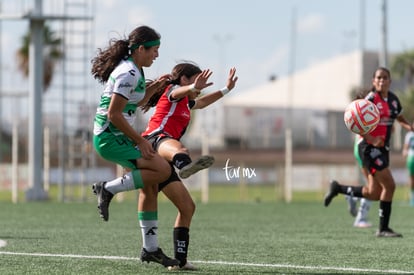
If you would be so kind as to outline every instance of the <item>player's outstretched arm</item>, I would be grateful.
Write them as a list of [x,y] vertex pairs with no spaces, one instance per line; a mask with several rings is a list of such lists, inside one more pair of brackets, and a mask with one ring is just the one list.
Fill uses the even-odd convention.
[[230,69],[228,77],[226,86],[219,90],[215,92],[204,95],[196,99],[196,103],[193,109],[201,109],[213,103],[224,96],[226,94],[233,90],[235,86],[238,79],[236,75],[236,70],[234,67]]

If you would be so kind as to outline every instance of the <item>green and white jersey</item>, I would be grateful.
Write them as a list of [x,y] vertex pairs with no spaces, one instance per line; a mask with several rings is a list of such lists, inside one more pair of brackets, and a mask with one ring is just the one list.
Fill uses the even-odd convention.
[[123,133],[116,128],[109,120],[107,115],[112,96],[116,94],[120,95],[128,100],[127,104],[123,110],[123,114],[128,123],[132,126],[136,117],[136,111],[138,102],[143,99],[145,92],[145,87],[146,85],[143,71],[140,71],[130,57],[129,59],[121,61],[111,74],[107,82],[106,82],[96,114],[94,122],[94,135],[98,135],[103,132],[109,127],[109,130],[115,135],[122,135]]
[[404,144],[409,146],[408,147],[407,157],[414,158],[414,132],[410,132],[412,131],[408,132],[407,132],[406,136],[405,134],[404,143]]

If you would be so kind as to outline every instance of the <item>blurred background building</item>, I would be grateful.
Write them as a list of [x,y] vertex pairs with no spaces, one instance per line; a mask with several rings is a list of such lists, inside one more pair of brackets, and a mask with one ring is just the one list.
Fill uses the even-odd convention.
[[[353,137],[343,123],[343,112],[356,90],[370,88],[372,74],[379,65],[384,64],[384,51],[370,51],[361,46],[356,50],[343,52],[325,60],[321,60],[299,70],[292,70],[287,76],[271,77],[268,82],[245,89],[236,89],[208,108],[194,112],[194,118],[183,141],[195,156],[201,153],[201,148],[209,148],[217,157],[216,166],[209,170],[210,182],[223,182],[223,168],[228,158],[237,166],[246,165],[257,165],[257,178],[251,179],[251,183],[283,182],[282,170],[285,164],[286,129],[291,127],[294,158],[307,151],[314,152],[311,158],[303,157],[295,163],[326,165],[343,161],[344,168],[332,168],[328,174],[325,168],[302,168],[307,171],[300,175],[309,182],[307,186],[320,186],[330,172],[343,174],[345,178],[354,167],[352,156]],[[0,39],[2,39],[2,23],[12,20],[22,22],[42,21],[48,35],[44,42],[43,59],[56,54],[45,74],[50,82],[41,95],[41,126],[36,131],[40,132],[42,141],[36,144],[42,151],[41,165],[43,188],[48,189],[49,184],[59,185],[59,200],[70,200],[73,191],[69,186],[76,185],[82,187],[82,195],[85,199],[88,186],[91,182],[111,178],[117,173],[117,168],[98,157],[93,150],[91,143],[93,120],[98,101],[99,92],[102,88],[90,75],[90,61],[96,52],[95,37],[95,12],[97,3],[93,0],[31,0],[0,1]],[[27,187],[29,164],[29,147],[31,115],[30,110],[30,85],[24,75],[15,71],[16,64],[6,64],[0,59],[0,172],[3,176],[0,180],[0,189],[9,189],[13,184],[23,188]],[[220,46],[220,67],[226,67],[224,44],[231,40],[231,36],[215,37]],[[29,41],[22,39],[22,44],[16,46],[26,64],[30,63],[28,53]],[[405,77],[393,81],[393,90],[405,91],[409,83]],[[394,153],[401,149],[402,133],[397,127],[393,141]],[[137,131],[144,130],[148,115],[140,115],[136,124]],[[42,4],[41,18],[32,13],[38,3]],[[343,156],[343,152],[347,152],[346,158],[333,161],[329,156]],[[222,74],[219,82],[224,84],[226,74]],[[30,27],[24,37],[30,37]],[[194,176],[195,185],[201,180]],[[393,162],[401,167],[401,162]],[[166,67],[163,72],[171,70]]]

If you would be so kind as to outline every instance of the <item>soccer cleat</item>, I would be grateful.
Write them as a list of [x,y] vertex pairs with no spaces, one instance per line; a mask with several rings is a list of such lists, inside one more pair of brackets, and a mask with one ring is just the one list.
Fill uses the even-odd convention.
[[181,266],[172,266],[168,267],[168,270],[190,270],[194,271],[199,269],[198,268],[194,266],[194,265],[187,261],[185,265]]
[[108,221],[109,216],[109,212],[108,210],[110,202],[112,199],[114,195],[105,189],[105,186],[106,182],[97,182],[99,183],[94,183],[92,187],[94,194],[97,196],[98,200],[98,211],[100,215],[100,216],[104,221]]
[[333,180],[330,183],[330,187],[329,192],[325,195],[324,202],[325,207],[329,206],[330,203],[334,197],[338,195],[339,191],[339,185],[337,181]]
[[368,228],[372,226],[373,225],[369,222],[364,220],[358,220],[360,221],[355,221],[353,226],[359,228]]
[[402,234],[394,232],[392,229],[389,228],[381,231],[378,230],[376,233],[376,236],[379,237],[384,237],[388,238],[397,237],[402,237]]
[[214,158],[215,157],[206,155],[207,156],[201,156],[198,160],[187,165],[180,169],[179,174],[180,177],[184,179],[189,177],[199,171],[206,168],[210,167],[214,162]]
[[357,215],[357,205],[356,200],[353,196],[347,195],[346,198],[348,205],[348,210],[351,215],[351,216],[356,217]]
[[158,263],[164,266],[165,267],[172,267],[179,266],[179,261],[175,259],[170,258],[164,254],[160,247],[156,251],[152,252],[148,252],[145,248],[142,248],[140,260],[141,259],[142,262],[148,262],[146,263],[153,262]]

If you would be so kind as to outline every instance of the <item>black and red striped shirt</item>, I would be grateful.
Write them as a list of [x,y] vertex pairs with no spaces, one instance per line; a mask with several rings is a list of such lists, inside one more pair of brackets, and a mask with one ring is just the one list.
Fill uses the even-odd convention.
[[387,98],[383,98],[378,92],[372,91],[364,98],[369,100],[375,104],[378,109],[380,113],[380,121],[377,127],[369,134],[375,137],[382,137],[384,141],[384,146],[389,146],[389,142],[391,137],[392,129],[393,124],[395,120],[402,112],[402,107],[398,98],[393,92],[389,91]]

